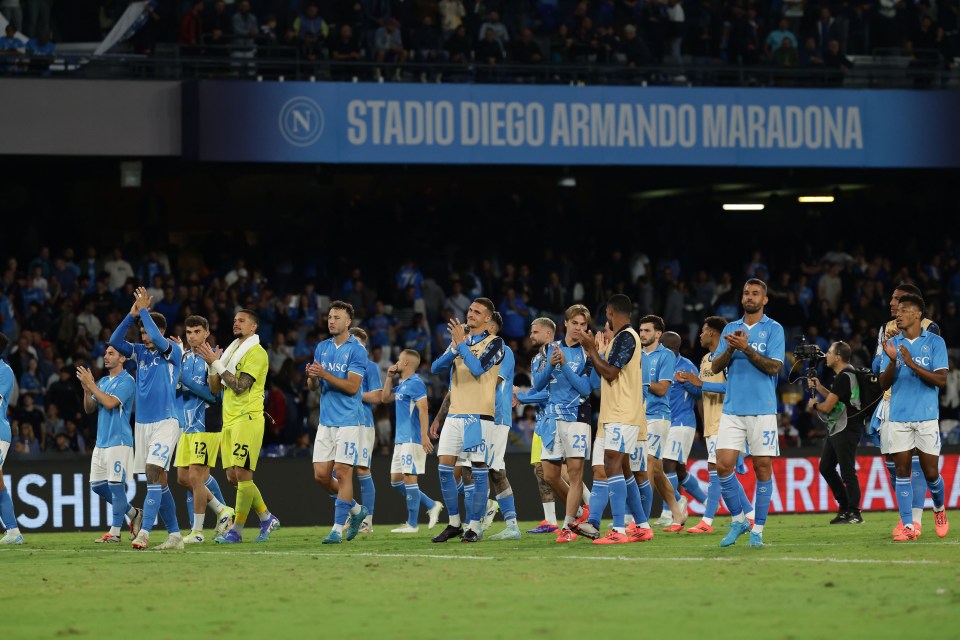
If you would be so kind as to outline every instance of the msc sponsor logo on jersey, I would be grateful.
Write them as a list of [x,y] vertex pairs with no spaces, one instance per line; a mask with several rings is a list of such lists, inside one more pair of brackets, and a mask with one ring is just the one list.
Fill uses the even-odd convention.
[[348,365],[345,363],[325,362],[320,365],[327,371],[348,372]]
[[926,367],[930,366],[931,360],[930,356],[917,356],[913,358],[914,362],[921,366]]
[[282,136],[289,144],[299,147],[307,147],[316,142],[323,135],[325,121],[323,111],[316,102],[309,98],[300,96],[290,99],[282,106],[279,116],[279,126]]
[[[754,342],[750,344],[751,348],[761,354],[766,353],[767,349],[767,342]],[[761,333],[761,337],[765,337],[762,335]]]
[[160,356],[156,356],[151,359],[140,360],[139,369],[145,371],[152,366],[156,366],[160,364]]

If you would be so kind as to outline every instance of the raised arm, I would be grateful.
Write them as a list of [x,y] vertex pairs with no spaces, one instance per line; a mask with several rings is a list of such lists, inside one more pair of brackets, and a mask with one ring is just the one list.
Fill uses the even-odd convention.
[[502,361],[504,354],[504,344],[502,339],[498,337],[492,340],[487,346],[479,358],[478,358],[470,351],[465,342],[461,342],[457,347],[457,352],[463,360],[468,369],[473,376],[478,378],[485,373],[491,368]]
[[458,355],[457,350],[449,349],[438,358],[431,364],[431,373],[436,374],[440,374],[449,370]]
[[133,316],[126,314],[111,336],[109,342],[110,346],[112,346],[124,357],[129,358],[133,355],[134,349],[133,344],[126,341],[126,336],[134,320]]

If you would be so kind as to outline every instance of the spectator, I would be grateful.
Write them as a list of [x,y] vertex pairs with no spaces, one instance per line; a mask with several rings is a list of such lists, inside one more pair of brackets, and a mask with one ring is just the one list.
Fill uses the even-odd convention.
[[205,32],[212,35],[216,32],[220,32],[221,36],[232,31],[232,24],[231,17],[227,10],[224,0],[216,0],[210,13],[203,21]]
[[828,83],[838,85],[842,83],[844,76],[847,72],[853,66],[849,59],[841,52],[840,42],[835,39],[830,41],[826,52],[823,57],[824,67],[837,70],[841,73],[830,74],[827,79]]
[[202,36],[204,32],[203,23],[204,4],[203,0],[198,0],[193,3],[192,9],[182,18],[179,30],[179,43],[185,47],[181,50],[184,55],[197,55],[201,52]]
[[[789,30],[789,24],[787,18],[781,18],[778,24],[778,28],[769,33],[765,41],[765,46],[767,55],[770,59],[774,59],[776,53],[783,44],[785,39],[790,41],[791,47],[795,53],[798,47],[797,37]],[[779,66],[794,66],[780,64]]]
[[[443,62],[449,58],[449,54],[443,49],[443,41],[440,31],[435,25],[431,16],[427,14],[414,30],[411,40],[416,62],[421,64]],[[428,70],[421,70],[421,80],[426,82]]]
[[440,0],[438,7],[441,18],[440,25],[445,43],[463,23],[466,12],[462,0]]
[[669,54],[667,61],[677,65],[682,64],[682,46],[685,17],[684,11],[680,0],[667,0],[666,9],[667,22],[666,31]]
[[519,64],[524,64],[529,65],[543,63],[543,55],[539,44],[534,40],[532,31],[525,27],[521,32],[521,37],[513,46],[513,60]]
[[[23,14],[20,0],[0,0],[0,12],[7,20],[14,33],[21,29],[23,20]],[[0,51],[3,48],[2,43],[0,43]]]
[[498,307],[498,310],[501,314],[503,318],[503,327],[502,336],[509,339],[521,339],[526,336],[528,320],[530,313],[529,309],[525,302],[517,295],[516,291],[513,287],[509,287],[506,291],[505,297]]
[[842,35],[838,24],[832,16],[829,6],[822,6],[819,19],[816,24],[815,37],[821,54],[825,59],[829,49],[831,40],[836,40],[840,43]]
[[489,29],[484,32],[483,38],[477,45],[475,51],[475,56],[478,63],[488,65],[496,65],[502,63],[505,58],[504,50],[494,31]]
[[39,371],[39,362],[35,359],[31,358],[28,362],[26,371],[23,372],[19,380],[19,390],[21,397],[32,396],[39,398],[41,403],[45,387]]
[[25,44],[20,40],[15,37],[17,31],[12,24],[8,24],[5,28],[5,35],[0,38],[0,53],[14,53],[21,51],[25,48]]
[[[379,63],[394,63],[401,64],[406,62],[408,54],[403,45],[399,22],[393,18],[388,18],[382,27],[376,30],[374,41],[374,47],[375,61]],[[398,66],[394,72],[394,79],[399,80],[401,76],[401,70]]]
[[130,263],[123,259],[122,251],[116,247],[113,252],[113,258],[104,263],[104,269],[109,276],[109,286],[110,290],[116,292],[131,278],[135,276],[134,271]]
[[500,20],[499,14],[495,11],[490,11],[487,21],[482,24],[479,30],[479,36],[481,40],[486,39],[486,30],[492,30],[497,41],[503,50],[508,44],[510,40],[509,34],[506,26]]
[[353,31],[350,25],[342,24],[337,34],[329,43],[329,50],[331,59],[338,62],[354,62],[362,60],[361,48],[358,41],[354,38]]
[[472,42],[467,34],[466,29],[464,25],[460,25],[450,37],[446,40],[446,49],[450,57],[451,62],[462,64],[466,64],[472,60],[473,48]]
[[624,27],[621,45],[627,66],[634,68],[647,65],[651,62],[651,56],[648,46],[638,37],[636,26],[629,24]]
[[816,40],[812,35],[805,40],[804,48],[799,52],[799,57],[801,67],[815,68],[823,66],[823,57],[817,45]]
[[411,349],[420,353],[422,358],[429,360],[430,333],[424,314],[420,313],[415,313],[410,324],[404,331],[402,348],[407,349]]
[[51,404],[51,405],[45,408],[45,415],[44,430],[48,437],[54,437],[58,434],[65,432],[65,422],[59,415],[59,411],[56,405]]
[[307,6],[304,14],[298,17],[294,22],[293,29],[301,39],[305,39],[307,33],[312,34],[315,42],[322,43],[327,39],[329,32],[329,28],[327,24],[319,14],[319,7],[315,2],[311,2]]
[[236,38],[235,43],[240,46],[247,46],[252,45],[259,32],[258,20],[254,14],[252,14],[249,0],[242,0],[239,4],[239,10],[232,16],[232,33]]
[[23,395],[20,400],[20,405],[15,415],[20,424],[21,430],[28,424],[34,433],[38,434],[39,446],[38,450],[43,450],[46,445],[46,432],[44,431],[45,417],[43,410],[36,404],[32,395]]

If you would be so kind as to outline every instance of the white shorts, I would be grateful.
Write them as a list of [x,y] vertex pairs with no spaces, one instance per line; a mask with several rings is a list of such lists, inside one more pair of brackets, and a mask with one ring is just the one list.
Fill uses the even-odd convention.
[[505,453],[510,429],[510,425],[503,425],[495,424],[492,433],[492,438],[493,456],[490,464],[490,468],[496,471],[501,471],[505,470]]
[[541,460],[558,461],[573,458],[581,458],[585,459],[589,457],[589,447],[590,425],[580,422],[571,422],[556,420],[557,429],[552,450],[543,445],[541,455]]
[[119,445],[105,448],[95,447],[92,454],[89,479],[91,483],[103,481],[116,483],[125,482],[127,473],[132,470],[134,455],[134,449],[130,446]]
[[779,444],[777,424],[777,416],[773,414],[753,416],[742,416],[721,414],[717,444],[717,449],[725,449],[741,451],[747,451],[747,445],[752,456],[773,457],[779,456]]
[[670,421],[663,419],[647,419],[648,427],[647,446],[648,454],[658,459],[661,459],[670,429]]
[[2,468],[4,462],[8,454],[11,443],[7,441],[0,440],[0,468]]
[[333,462],[357,467],[357,466],[369,466],[369,452],[366,446],[365,431],[367,427],[359,426],[327,427],[328,426],[319,425],[314,448],[313,463]]
[[358,466],[369,468],[372,468],[372,455],[374,451],[376,439],[376,429],[372,426],[367,427],[365,426],[362,433],[363,441],[363,445],[367,452],[367,457],[366,464],[358,463]]
[[648,452],[647,447],[648,441],[644,440],[638,440],[633,452],[630,456],[630,468],[633,473],[646,471],[647,458]]
[[707,447],[708,456],[707,460],[709,464],[716,464],[717,436],[706,436],[705,439]]
[[135,423],[135,453],[133,467],[133,473],[144,473],[147,464],[157,466],[167,470],[173,460],[176,447],[180,439],[181,433],[178,421],[174,418],[152,423]]
[[672,426],[669,431],[665,449],[664,447],[662,458],[675,461],[682,464],[686,464],[688,460],[696,432],[696,428],[687,426]]
[[893,454],[907,451],[911,451],[915,448],[926,454],[938,456],[941,450],[941,436],[937,419],[917,422],[899,422],[887,421],[880,432],[884,451]]
[[495,426],[492,420],[480,420],[481,428],[481,443],[470,451],[464,451],[463,444],[464,419],[459,417],[452,417],[448,416],[444,422],[437,449],[437,456],[455,456],[471,463],[478,462],[489,466],[494,462],[491,450],[495,439]]
[[411,443],[404,443],[400,444],[395,444],[394,452],[391,464],[391,474],[417,475],[421,475],[425,474],[426,468],[426,453],[421,444]]
[[594,441],[592,457],[592,466],[597,466],[604,467],[605,437],[601,430],[598,430],[598,434]]
[[605,439],[604,445],[606,450],[611,451],[616,451],[621,453],[632,454],[636,448],[639,437],[640,429],[639,425],[628,425],[620,423],[609,423],[604,425]]

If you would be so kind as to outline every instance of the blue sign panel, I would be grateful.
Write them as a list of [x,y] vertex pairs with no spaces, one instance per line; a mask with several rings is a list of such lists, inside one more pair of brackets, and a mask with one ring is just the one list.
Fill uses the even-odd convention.
[[184,149],[192,149],[198,160],[268,162],[469,164],[757,166],[912,168],[960,166],[960,92],[916,91],[530,86],[201,81],[190,91],[184,91]]

